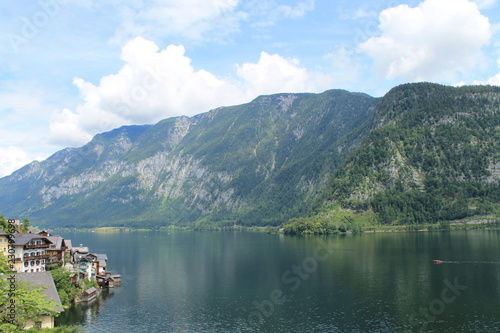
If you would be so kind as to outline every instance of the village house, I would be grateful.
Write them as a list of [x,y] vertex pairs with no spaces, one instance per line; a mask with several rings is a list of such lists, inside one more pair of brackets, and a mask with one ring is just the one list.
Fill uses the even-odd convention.
[[43,230],[37,233],[38,235],[46,237],[47,236],[51,236],[51,234],[45,230]]
[[97,256],[93,254],[89,253],[84,255],[77,257],[78,258],[76,262],[75,263],[77,267],[78,275],[78,280],[87,278],[85,279],[91,280],[91,279],[96,277],[96,266]]
[[107,270],[107,262],[108,258],[106,254],[97,254],[89,253],[88,248],[81,245],[78,247],[73,247],[71,251],[71,261],[77,273],[77,280],[86,279],[90,280],[95,278],[100,286],[108,286],[110,281],[113,286],[114,284],[113,276]]
[[[34,287],[44,286],[46,288],[42,291],[45,295],[48,300],[54,300],[56,303],[61,304],[61,302],[55,286],[54,281],[50,272],[36,272],[27,274],[25,273],[20,273],[16,274],[16,281],[24,281],[30,284]],[[32,327],[39,328],[39,329],[46,328],[54,328],[54,316],[45,313],[41,314],[41,318],[34,320],[29,320],[24,329],[28,329]],[[58,312],[63,312],[64,310],[61,306],[57,306],[53,309]]]
[[119,286],[121,283],[121,275],[113,275],[111,272],[107,271],[102,275],[98,275],[96,276],[96,280],[99,286],[101,287],[114,288],[115,286]]
[[99,294],[99,289],[95,288],[96,287],[91,287],[83,292],[82,297],[82,301],[85,302],[89,302],[95,299]]
[[68,247],[67,245],[67,241],[60,236],[48,236],[45,238],[49,239],[52,243],[48,249],[46,253],[50,256],[49,257],[47,261],[47,265],[55,265],[61,262],[62,262],[64,266],[64,256],[66,251]]
[[6,257],[8,254],[8,236],[9,234],[2,229],[0,227],[0,252],[2,252]]
[[77,263],[81,257],[89,253],[89,251],[88,247],[83,247],[83,244],[79,244],[81,245],[77,247],[72,247],[71,252],[70,250],[71,256],[71,262],[73,263]]
[[107,261],[108,259],[106,254],[95,254],[97,259],[94,265],[95,270],[97,275],[104,275],[107,269]]
[[38,235],[43,236],[48,238],[52,243],[49,248],[48,252],[49,256],[48,264],[57,264],[62,261],[64,266],[64,256],[66,252],[71,252],[72,249],[71,240],[65,239],[61,236],[51,234],[44,230],[39,232],[38,231]]
[[52,242],[46,237],[35,234],[21,234],[15,236],[13,245],[14,246],[15,264],[14,263],[15,269],[19,272],[31,273],[34,272],[45,272],[46,262],[49,256],[47,252]]
[[81,243],[79,247],[73,247],[71,251],[71,261],[76,268],[78,273],[78,280],[83,279],[89,279],[96,278],[100,275],[104,275],[107,269],[107,261],[108,259],[106,254],[95,254],[89,253],[88,248],[86,248]]

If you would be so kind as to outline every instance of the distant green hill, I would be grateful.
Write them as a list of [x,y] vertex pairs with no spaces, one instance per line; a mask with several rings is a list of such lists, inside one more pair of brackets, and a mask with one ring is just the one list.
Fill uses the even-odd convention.
[[192,117],[169,118],[150,126],[128,126],[97,135],[86,146],[62,150],[44,161],[32,163],[0,180],[0,212],[8,217],[29,217],[34,224],[46,227],[80,227],[119,226],[151,228],[171,225],[204,228],[239,225],[247,226],[280,225],[288,221],[288,227],[316,223],[316,228],[341,230],[376,224],[418,224],[470,217],[499,214],[500,190],[500,88],[487,86],[455,88],[426,83],[397,86],[380,99],[363,94],[332,90],[319,94],[281,94],[262,96],[244,105],[220,108]]

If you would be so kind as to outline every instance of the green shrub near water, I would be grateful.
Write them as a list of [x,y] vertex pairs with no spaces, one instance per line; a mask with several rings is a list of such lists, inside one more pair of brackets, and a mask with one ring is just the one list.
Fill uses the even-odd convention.
[[60,298],[63,305],[70,305],[75,299],[77,297],[81,294],[81,289],[71,283],[71,279],[70,277],[71,273],[67,271],[62,268],[59,268],[51,271],[54,281],[57,290]]
[[373,226],[378,224],[376,215],[371,211],[356,212],[349,210],[343,210],[336,204],[325,209],[319,214],[313,217],[299,218],[292,219],[283,224],[283,230],[285,234],[295,235],[302,234],[321,234],[356,233],[362,232],[364,228]]

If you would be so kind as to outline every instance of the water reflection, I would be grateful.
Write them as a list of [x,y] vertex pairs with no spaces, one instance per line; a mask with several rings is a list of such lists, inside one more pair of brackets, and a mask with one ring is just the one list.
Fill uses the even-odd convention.
[[[427,331],[446,332],[471,331],[495,327],[500,321],[497,309],[500,304],[500,265],[478,263],[500,261],[499,231],[452,232],[370,234],[326,237],[293,237],[244,232],[219,232],[123,233],[104,235],[86,233],[66,235],[76,243],[84,243],[97,253],[108,253],[110,270],[122,276],[122,286],[115,289],[115,294],[92,306],[71,309],[60,322],[82,322],[89,332],[321,332],[381,332],[418,331],[414,316],[422,319],[421,310],[436,312],[426,326]],[[455,283],[468,287],[451,303],[448,291],[444,300],[441,295],[448,282]],[[432,259],[462,261],[460,265],[433,265]],[[317,252],[321,247],[328,248],[331,252]]]
[[73,305],[62,313],[56,319],[56,325],[67,324],[84,325],[84,326],[92,324],[91,323],[96,321],[101,311],[105,309],[108,299],[114,295],[115,289],[112,288],[108,289],[103,289],[99,296],[91,302],[84,302]]

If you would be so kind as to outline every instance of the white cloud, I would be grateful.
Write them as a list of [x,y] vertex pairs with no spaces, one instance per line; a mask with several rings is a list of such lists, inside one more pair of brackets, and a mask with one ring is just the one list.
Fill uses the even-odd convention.
[[239,0],[158,0],[153,3],[144,0],[128,1],[127,5],[123,7],[120,12],[122,24],[113,40],[118,44],[132,37],[141,36],[148,38],[153,38],[165,36],[174,36],[196,41],[219,40],[224,38],[239,30],[239,22],[246,18],[246,13],[237,10]]
[[121,44],[130,39],[139,36],[155,40],[164,37],[172,37],[193,42],[225,42],[235,33],[239,32],[241,23],[246,21],[251,22],[255,26],[271,26],[284,19],[296,19],[302,17],[314,9],[315,0],[302,0],[293,5],[280,3],[274,0],[250,0],[246,1],[238,0],[156,0],[153,4],[145,0],[127,0],[118,4],[121,25],[111,41],[117,44]]
[[286,59],[279,55],[271,55],[262,51],[258,63],[245,63],[241,66],[237,66],[237,75],[245,81],[250,95],[268,94],[278,92],[319,91],[329,86],[331,79],[325,75],[314,73],[302,67],[297,59]]
[[24,150],[18,147],[11,146],[7,147],[0,147],[0,156],[3,156],[0,160],[0,177],[9,175],[13,172],[25,165],[33,161],[33,158],[29,156]]
[[491,85],[500,86],[500,73],[498,74],[497,74],[492,77],[491,77],[485,81],[476,80],[471,83],[474,85]]
[[398,78],[409,81],[435,80],[440,81],[453,81],[458,73],[463,73],[475,67],[481,59],[481,48],[489,43],[491,36],[491,26],[487,17],[483,16],[475,3],[467,0],[426,0],[417,7],[412,8],[407,5],[402,5],[385,10],[379,15],[381,36],[371,38],[359,45],[359,50],[371,56],[374,60],[376,72],[389,79]]
[[5,176],[34,160],[46,158],[55,148],[47,144],[47,127],[49,123],[47,115],[51,113],[53,109],[51,102],[60,96],[56,93],[51,92],[34,80],[3,80],[0,84],[0,131],[2,134],[2,138],[0,142],[0,177]]
[[84,144],[92,135],[127,124],[136,124],[153,123],[168,117],[182,115],[192,116],[219,106],[244,103],[260,94],[268,94],[282,92],[319,92],[329,88],[332,81],[327,76],[307,70],[295,59],[287,59],[279,55],[271,55],[262,51],[258,63],[246,63],[235,66],[236,72],[234,78],[220,78],[207,71],[193,69],[190,58],[186,56],[184,47],[172,45],[162,50],[153,42],[139,37],[123,46],[121,58],[125,63],[118,73],[104,76],[97,86],[80,78],[75,78],[74,83],[78,88],[83,102],[72,111],[67,109],[53,112],[51,126],[51,142],[55,144],[73,145]]
[[79,121],[82,115],[75,114],[66,108],[61,111],[56,110],[52,114],[52,122],[49,127],[51,135],[51,142],[56,143],[64,143],[65,145],[76,146],[91,139],[91,135],[83,130],[80,126]]

